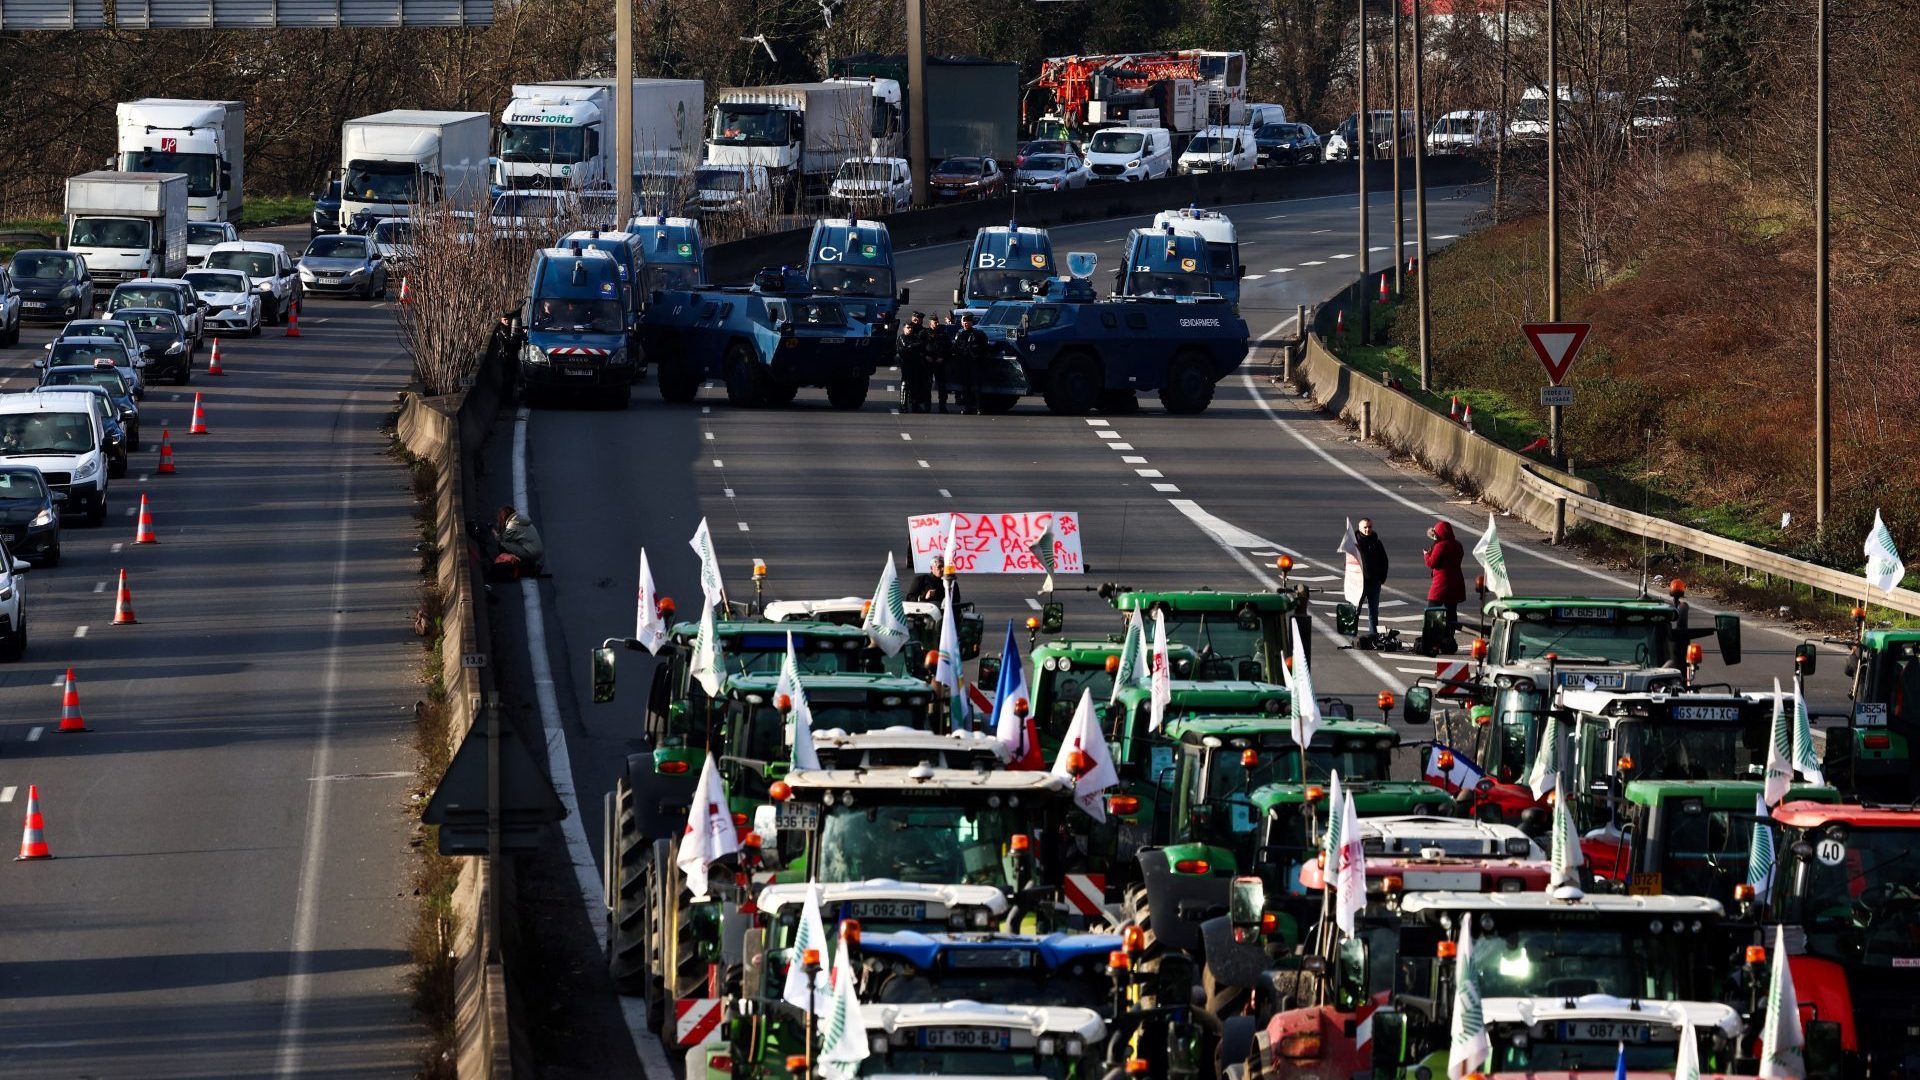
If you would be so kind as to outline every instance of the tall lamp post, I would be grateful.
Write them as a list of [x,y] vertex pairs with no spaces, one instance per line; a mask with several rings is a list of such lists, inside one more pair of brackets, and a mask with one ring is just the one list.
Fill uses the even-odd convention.
[[1370,277],[1367,169],[1369,152],[1367,78],[1368,69],[1366,0],[1358,0],[1359,20],[1357,98],[1355,140],[1352,148],[1358,169],[1358,256],[1360,273],[1357,288],[1356,308],[1359,343],[1364,346],[1370,344],[1370,317],[1368,283]]
[[1817,67],[1815,206],[1816,225],[1815,306],[1815,402],[1816,422],[1815,445],[1815,520],[1817,529],[1823,536],[1832,504],[1831,479],[1831,406],[1829,356],[1829,139],[1828,0],[1818,0],[1816,41]]

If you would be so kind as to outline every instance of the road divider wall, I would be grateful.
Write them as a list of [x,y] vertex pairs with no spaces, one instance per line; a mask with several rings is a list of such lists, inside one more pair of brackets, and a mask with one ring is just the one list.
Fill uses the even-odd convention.
[[[1568,530],[1583,520],[1750,571],[1827,592],[1843,600],[1870,598],[1874,604],[1908,615],[1920,615],[1920,592],[1901,588],[1886,594],[1871,590],[1864,578],[1606,503],[1596,485],[1501,446],[1342,362],[1326,345],[1324,336],[1333,330],[1334,304],[1321,304],[1293,372],[1318,404],[1345,420],[1370,428],[1374,439],[1406,453],[1434,473],[1476,491],[1481,498],[1544,531],[1560,543]],[[1364,289],[1369,282],[1361,279],[1354,287]]]
[[[492,666],[468,667],[462,662],[466,655],[487,655],[490,650],[485,603],[476,603],[478,588],[464,523],[471,517],[491,519],[467,506],[467,493],[476,489],[470,470],[501,400],[502,379],[483,365],[474,389],[436,398],[405,392],[397,427],[398,438],[413,455],[432,464],[437,479],[433,499],[436,595],[442,599],[441,669],[447,696],[449,750],[457,750],[495,690]],[[457,1075],[463,1080],[502,1080],[513,1075],[511,1013],[503,961],[502,928],[512,923],[501,915],[514,896],[511,856],[495,860],[483,856],[463,858],[453,897],[455,917],[455,1047]]]

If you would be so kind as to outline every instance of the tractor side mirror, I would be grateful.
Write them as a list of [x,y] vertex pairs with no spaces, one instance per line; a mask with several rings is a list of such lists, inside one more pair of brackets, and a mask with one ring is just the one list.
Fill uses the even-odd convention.
[[1804,642],[1796,647],[1794,655],[1796,668],[1803,676],[1811,676],[1815,674],[1817,666],[1817,648],[1812,642]]
[[1739,615],[1722,613],[1714,616],[1714,628],[1718,646],[1724,663],[1728,665],[1737,665],[1741,659],[1741,627]]
[[1342,941],[1337,948],[1334,977],[1335,1008],[1343,1012],[1355,1011],[1367,1001],[1368,943],[1365,938],[1356,936]]
[[1403,717],[1406,723],[1423,725],[1431,723],[1432,698],[1432,688],[1423,686],[1409,687],[1405,695],[1403,710]]
[[1064,624],[1064,602],[1055,601],[1049,603],[1043,607],[1041,617],[1041,631],[1050,634],[1056,634],[1062,631]]
[[1234,879],[1231,885],[1229,897],[1229,921],[1237,926],[1259,926],[1265,906],[1265,892],[1263,880],[1256,876],[1241,876]]
[[1355,637],[1358,633],[1359,608],[1355,605],[1342,601],[1336,605],[1335,613],[1336,621],[1336,632],[1343,637]]
[[616,680],[616,663],[614,649],[608,645],[593,649],[591,657],[592,685],[592,699],[594,703],[607,703],[615,700]]
[[1386,1075],[1396,1075],[1400,1072],[1407,1036],[1407,1016],[1403,1013],[1388,1009],[1379,1009],[1372,1014],[1372,1058],[1374,1069]]

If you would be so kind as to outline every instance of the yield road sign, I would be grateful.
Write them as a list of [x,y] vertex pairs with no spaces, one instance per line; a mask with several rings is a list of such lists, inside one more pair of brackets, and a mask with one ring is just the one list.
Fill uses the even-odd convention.
[[1549,376],[1552,384],[1558,385],[1578,353],[1591,328],[1589,323],[1564,323],[1523,323],[1521,328]]
[[1573,405],[1575,388],[1568,386],[1549,386],[1541,388],[1540,400],[1543,406],[1552,407],[1564,407]]

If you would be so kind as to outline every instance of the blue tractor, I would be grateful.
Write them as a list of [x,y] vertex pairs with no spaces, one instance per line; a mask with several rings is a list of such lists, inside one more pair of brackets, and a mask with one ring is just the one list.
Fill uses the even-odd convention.
[[642,320],[643,338],[649,355],[658,359],[661,396],[669,402],[691,402],[705,379],[723,380],[730,405],[745,407],[789,404],[801,387],[825,387],[831,406],[844,410],[856,410],[865,402],[870,379],[890,345],[891,335],[878,334],[872,324],[851,314],[847,300],[815,293],[802,274],[784,267],[759,270],[752,285],[671,290],[655,293]]
[[1050,279],[1035,299],[996,303],[985,318],[988,335],[1004,342],[1004,350],[1018,362],[1026,383],[1042,394],[1051,413],[1080,416],[1096,408],[1111,413],[1137,409],[1137,391],[1156,390],[1164,407],[1173,414],[1197,414],[1209,407],[1217,382],[1239,367],[1250,349],[1250,331],[1228,301],[1217,295],[1098,298],[1090,279],[1096,256],[1079,252],[1068,257],[1075,276]]
[[838,218],[816,221],[809,243],[806,277],[817,294],[841,299],[848,316],[870,323],[880,340],[879,364],[891,364],[900,306],[908,302],[909,290],[894,292],[895,274],[890,235],[885,225],[877,221]]

